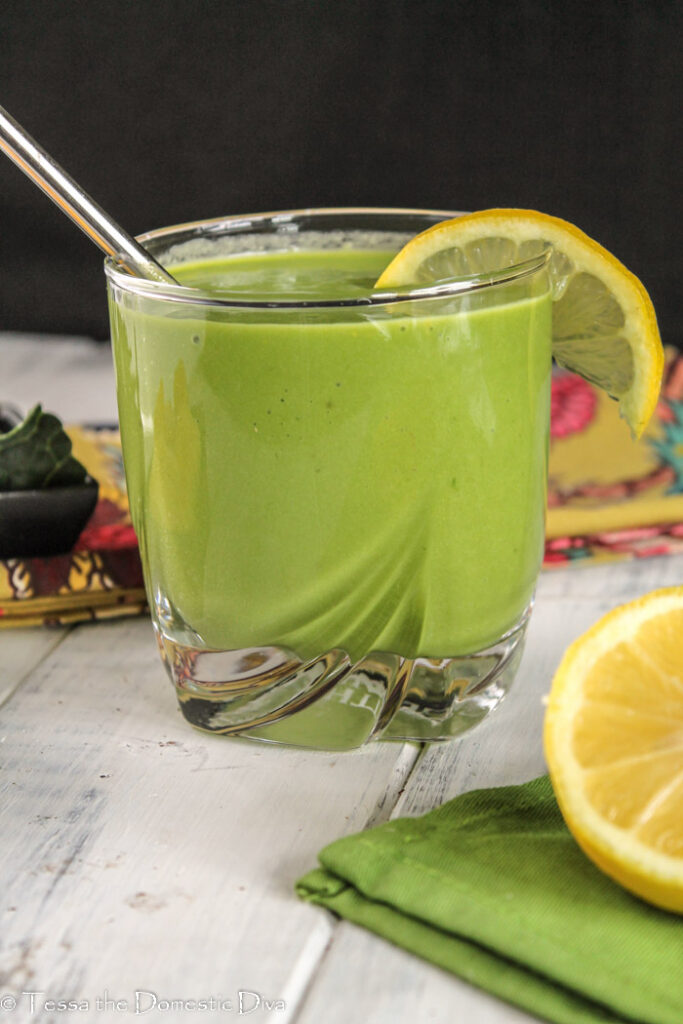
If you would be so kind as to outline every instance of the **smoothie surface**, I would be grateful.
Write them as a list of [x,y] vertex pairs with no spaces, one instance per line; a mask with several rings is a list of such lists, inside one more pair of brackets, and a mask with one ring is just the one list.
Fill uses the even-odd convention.
[[231,294],[241,298],[253,297],[259,300],[269,297],[291,300],[355,298],[370,294],[377,279],[394,254],[391,250],[340,249],[319,251],[291,251],[235,256],[224,259],[179,264],[168,268],[180,283],[198,288],[215,295]]

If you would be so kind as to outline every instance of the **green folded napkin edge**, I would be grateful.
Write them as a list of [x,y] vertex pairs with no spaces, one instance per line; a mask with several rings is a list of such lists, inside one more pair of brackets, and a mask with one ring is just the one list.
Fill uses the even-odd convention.
[[563,822],[547,775],[522,785],[469,792],[419,818],[397,819],[369,831],[334,841],[319,854],[322,867],[309,872],[296,885],[298,895],[368,929],[505,1000],[557,1024],[584,1024],[591,1021],[627,1021],[642,1024],[680,1024],[683,1020],[683,928],[680,918],[643,903],[604,876],[581,852]]

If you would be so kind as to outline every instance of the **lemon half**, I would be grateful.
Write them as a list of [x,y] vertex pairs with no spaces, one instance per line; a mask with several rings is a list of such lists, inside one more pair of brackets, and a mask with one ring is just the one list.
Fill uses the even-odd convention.
[[555,794],[569,829],[588,856],[609,876],[647,901],[671,911],[683,913],[683,586],[658,590],[610,612],[568,649],[554,678],[545,718],[544,737],[546,757]]
[[504,269],[541,253],[547,245],[553,246],[549,269],[553,301],[553,354],[557,362],[605,390],[619,402],[620,411],[636,437],[640,436],[652,415],[658,399],[664,363],[663,351],[653,305],[643,284],[609,252],[575,226],[563,220],[531,210],[493,209],[457,217],[433,226],[409,241],[390,263],[374,286],[379,289],[429,284],[435,281]]

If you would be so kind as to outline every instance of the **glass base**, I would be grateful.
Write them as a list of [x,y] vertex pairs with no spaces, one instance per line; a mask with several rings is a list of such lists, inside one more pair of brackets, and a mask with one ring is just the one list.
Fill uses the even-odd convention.
[[441,741],[453,739],[482,721],[498,704],[509,689],[521,657],[531,604],[513,627],[496,644],[467,655],[439,659],[421,658],[410,659],[388,652],[372,652],[354,665],[345,650],[335,649],[305,663],[283,647],[263,647],[224,651],[198,646],[191,636],[166,629],[168,622],[154,623],[163,662],[175,687],[181,711],[190,724],[205,731],[315,749],[349,750],[375,739],[402,741]]

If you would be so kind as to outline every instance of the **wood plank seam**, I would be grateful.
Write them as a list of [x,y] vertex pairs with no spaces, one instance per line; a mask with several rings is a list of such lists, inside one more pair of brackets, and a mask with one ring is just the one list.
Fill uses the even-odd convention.
[[[324,941],[320,941],[322,930],[319,925],[313,930],[287,982],[285,1004],[287,1008],[283,1024],[295,1024],[304,1010],[307,999],[314,985],[319,972],[325,960],[331,952],[340,926],[343,922],[329,911],[323,910],[327,934]],[[425,743],[405,743],[401,752],[394,765],[386,790],[367,820],[363,830],[378,826],[392,818],[413,773],[426,750]],[[315,908],[317,913],[323,908]]]
[[73,630],[73,626],[64,627],[62,633],[55,636],[55,642],[45,649],[35,662],[4,692],[0,691],[0,708],[2,708],[44,662],[64,641],[70,634]]

